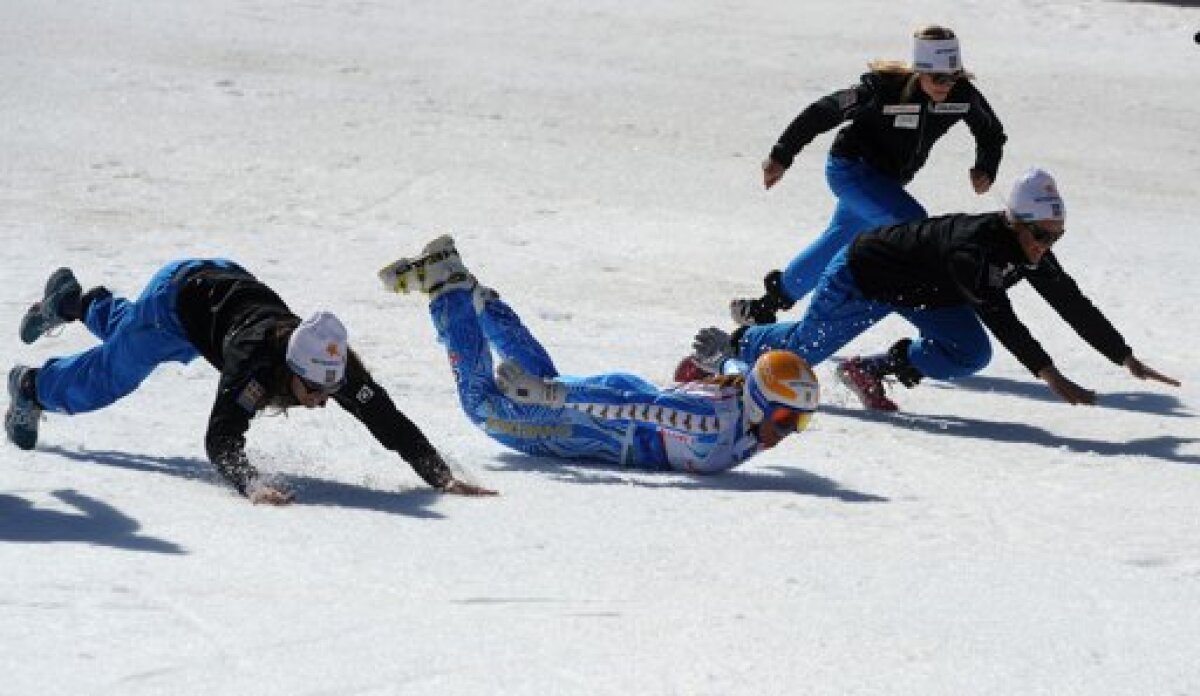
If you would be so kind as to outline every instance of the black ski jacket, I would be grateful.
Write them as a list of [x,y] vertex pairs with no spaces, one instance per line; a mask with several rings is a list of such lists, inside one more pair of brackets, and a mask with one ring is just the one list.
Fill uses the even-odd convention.
[[[205,437],[206,453],[216,469],[243,495],[257,473],[245,454],[245,436],[252,418],[267,406],[285,408],[298,404],[290,389],[290,373],[285,362],[287,337],[300,320],[274,291],[244,270],[201,266],[180,280],[177,311],[189,341],[221,374]],[[362,422],[384,447],[398,453],[430,485],[442,489],[452,478],[451,472],[418,427],[396,408],[384,389],[375,382],[356,354],[350,350],[344,386],[331,396],[340,406]]]
[[1121,335],[1083,293],[1050,251],[1036,265],[1029,264],[1003,212],[974,215],[950,215],[884,227],[859,235],[850,246],[848,265],[860,289],[870,299],[907,307],[941,307],[970,304],[995,337],[1033,374],[1054,363],[1012,309],[1006,290],[1025,278],[1083,340],[1114,363],[1120,364],[1133,352]]
[[789,168],[798,152],[817,136],[849,120],[849,124],[839,131],[831,148],[831,155],[866,162],[882,173],[906,185],[924,164],[934,143],[960,120],[965,120],[976,140],[976,157],[974,166],[995,181],[1006,137],[1001,123],[982,94],[968,79],[961,79],[953,86],[944,102],[935,105],[918,86],[913,85],[908,95],[903,94],[911,75],[872,72],[862,75],[858,85],[825,96],[804,109],[785,130],[770,153],[771,159]]

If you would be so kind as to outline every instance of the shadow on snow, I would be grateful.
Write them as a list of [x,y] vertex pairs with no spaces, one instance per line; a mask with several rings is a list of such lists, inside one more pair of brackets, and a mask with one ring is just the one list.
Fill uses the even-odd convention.
[[841,488],[836,481],[796,468],[786,467],[770,467],[780,475],[764,473],[765,467],[754,470],[752,464],[745,470],[736,469],[716,475],[693,475],[671,471],[649,471],[584,460],[570,460],[535,456],[512,452],[503,452],[495,458],[504,470],[549,474],[554,479],[570,483],[594,485],[628,485],[649,488],[697,489],[754,492],[784,492],[833,499],[851,503],[888,502],[888,498]]
[[[945,389],[962,389],[970,391],[1003,394],[1054,403],[1061,403],[1061,399],[1042,382],[1028,381],[999,377],[975,375],[948,382],[931,381],[922,384],[922,388],[929,387]],[[1162,416],[1182,418],[1192,418],[1196,415],[1188,410],[1183,402],[1173,395],[1159,392],[1113,392],[1109,393],[1099,393],[1097,407]]]
[[824,405],[820,408],[822,413],[883,423],[940,436],[965,437],[994,442],[1033,444],[1055,449],[1063,449],[1073,452],[1106,456],[1142,456],[1187,464],[1200,464],[1200,455],[1181,454],[1179,450],[1185,445],[1200,442],[1200,438],[1188,438],[1165,435],[1118,442],[1061,436],[1036,426],[1018,422],[990,421],[953,415],[886,414],[863,410],[862,408]]
[[[299,475],[271,473],[266,476],[273,480],[282,481],[298,495],[293,505],[326,506],[357,509],[422,518],[443,518],[442,514],[428,508],[439,499],[439,494],[429,488],[394,492],[374,489],[360,485]],[[195,458],[177,457],[160,457],[117,451],[79,451],[52,446],[40,447],[39,451],[60,456],[71,460],[139,471],[170,475],[190,480],[196,480],[228,490],[235,495],[225,482],[219,478],[207,461]]]
[[137,551],[172,554],[182,554],[185,550],[172,542],[137,534],[141,524],[105,503],[72,490],[58,490],[51,493],[54,497],[78,510],[80,514],[37,508],[31,502],[14,495],[0,494],[0,541],[31,543],[77,542]]

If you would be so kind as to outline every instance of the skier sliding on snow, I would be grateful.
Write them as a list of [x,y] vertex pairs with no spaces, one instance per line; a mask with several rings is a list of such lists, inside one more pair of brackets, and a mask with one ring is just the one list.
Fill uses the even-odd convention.
[[[630,373],[608,373],[585,377],[561,376],[549,356],[513,311],[495,292],[479,284],[464,266],[451,238],[445,235],[428,244],[419,258],[398,260],[378,273],[387,290],[397,292],[421,291],[429,295],[429,310],[440,340],[446,347],[464,412],[484,432],[506,446],[533,455],[597,460],[642,469],[667,469],[706,474],[728,470],[806,427],[818,403],[818,382],[807,365],[794,354],[782,351],[764,352],[745,376],[726,376],[661,389]],[[503,360],[493,373],[493,348]]]
[[11,402],[4,421],[9,440],[24,450],[35,447],[42,410],[73,415],[100,409],[131,393],[162,362],[188,363],[201,354],[222,373],[205,437],[206,453],[217,470],[241,493],[257,503],[286,504],[292,500],[291,492],[263,481],[245,453],[245,435],[255,414],[268,406],[322,408],[330,398],[363,422],[382,445],[400,454],[429,485],[448,493],[478,495],[493,493],[457,479],[416,425],[401,413],[348,346],[346,330],[332,313],[318,312],[302,322],[271,289],[232,261],[221,259],[192,259],[173,262],[157,272],[140,296],[132,303],[99,286],[84,293],[71,270],[63,267],[49,277],[43,299],[30,307],[20,326],[21,339],[28,344],[66,322],[80,320],[103,343],[78,354],[48,360],[40,369],[18,365],[9,372],[8,387]]
[[735,323],[743,325],[774,323],[779,310],[788,310],[814,288],[820,275],[833,256],[861,232],[881,226],[926,218],[928,213],[904,188],[925,162],[934,143],[959,121],[966,121],[976,141],[975,162],[968,175],[975,193],[987,193],[995,179],[1006,139],[1001,122],[962,65],[958,40],[951,29],[933,25],[921,28],[913,36],[913,63],[874,60],[858,84],[821,98],[802,111],[785,130],[762,165],[764,186],[770,190],[784,175],[799,152],[817,136],[848,121],[831,146],[826,167],[826,178],[838,204],[826,230],[782,270],[771,271],[764,279],[766,292],[761,298],[732,300],[730,310]]
[[1179,386],[1178,382],[1141,363],[1120,334],[1080,290],[1050,249],[1064,234],[1065,208],[1053,178],[1044,170],[1032,169],[1018,179],[1009,197],[1006,211],[977,215],[950,215],[884,227],[862,234],[828,264],[802,321],[740,328],[731,336],[716,328],[703,329],[694,340],[695,361],[715,372],[732,356],[748,363],[767,351],[783,349],[795,352],[814,366],[892,312],[901,315],[919,329],[919,337],[902,339],[882,355],[853,358],[839,366],[836,374],[869,408],[893,412],[898,407],[884,392],[882,379],[890,375],[912,388],[924,377],[947,380],[975,374],[989,363],[992,349],[981,322],[1022,364],[1070,404],[1095,404],[1096,395],[1063,376],[1012,309],[1006,289],[1025,278],[1086,342],[1111,361],[1126,367],[1133,376]]

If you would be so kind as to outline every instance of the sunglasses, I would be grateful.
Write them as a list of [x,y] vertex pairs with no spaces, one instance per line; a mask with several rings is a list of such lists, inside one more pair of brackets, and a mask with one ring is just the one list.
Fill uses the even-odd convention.
[[1062,238],[1066,230],[1056,231],[1050,230],[1032,221],[1024,221],[1021,223],[1027,227],[1033,240],[1042,246],[1049,247],[1053,245]]
[[344,379],[331,385],[327,385],[313,382],[297,375],[296,375],[305,390],[310,393],[319,394],[327,397],[332,395],[341,389],[345,383]]
[[800,411],[784,407],[778,407],[768,416],[773,428],[781,435],[786,435],[805,430],[808,426],[813,416],[813,412],[807,411]]
[[959,71],[954,73],[926,73],[927,76],[933,84],[940,86],[949,86],[953,85],[962,78],[963,74]]

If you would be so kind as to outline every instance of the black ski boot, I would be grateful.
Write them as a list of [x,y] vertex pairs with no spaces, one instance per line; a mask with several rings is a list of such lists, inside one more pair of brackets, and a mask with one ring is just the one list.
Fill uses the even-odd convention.
[[782,288],[782,273],[778,270],[773,270],[764,277],[765,294],[761,297],[754,299],[736,299],[730,302],[730,311],[733,321],[741,326],[769,324],[776,323],[776,312],[790,310],[796,302],[787,297]]

